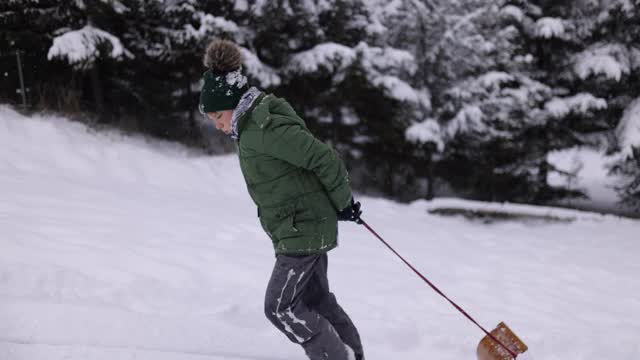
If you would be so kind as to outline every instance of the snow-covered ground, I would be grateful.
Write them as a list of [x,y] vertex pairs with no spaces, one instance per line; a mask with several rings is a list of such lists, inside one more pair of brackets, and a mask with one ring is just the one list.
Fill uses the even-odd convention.
[[[274,329],[262,314],[262,298],[274,259],[270,242],[261,230],[234,156],[208,157],[191,154],[178,146],[89,131],[84,126],[56,117],[26,118],[0,105],[0,347],[0,360],[101,360],[142,359],[165,360],[306,359],[302,351]],[[502,222],[487,225],[457,217],[442,217],[426,213],[434,205],[423,201],[404,205],[380,199],[361,197],[365,219],[420,270],[488,328],[504,320],[531,347],[527,359],[640,359],[640,221],[587,214],[570,223]],[[473,359],[482,333],[423,283],[361,226],[341,223],[340,247],[330,253],[330,277],[332,288],[361,331],[368,360]]]

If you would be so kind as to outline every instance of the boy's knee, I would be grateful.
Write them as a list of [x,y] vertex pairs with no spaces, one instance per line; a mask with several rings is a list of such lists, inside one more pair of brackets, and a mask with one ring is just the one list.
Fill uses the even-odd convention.
[[268,319],[273,322],[273,321],[277,319],[276,313],[278,308],[278,304],[276,300],[275,299],[267,298],[264,303],[264,313],[267,318]]

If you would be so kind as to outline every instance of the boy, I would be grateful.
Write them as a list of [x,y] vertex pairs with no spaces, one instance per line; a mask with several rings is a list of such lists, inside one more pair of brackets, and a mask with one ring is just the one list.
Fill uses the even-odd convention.
[[327,275],[327,252],[337,246],[337,220],[360,222],[360,204],[353,200],[345,167],[335,151],[312,135],[303,121],[286,101],[250,86],[241,71],[242,56],[236,45],[227,40],[215,40],[209,44],[204,57],[205,71],[200,98],[200,110],[220,130],[230,135],[237,142],[241,168],[250,195],[257,206],[260,223],[272,241],[276,255],[276,262],[266,292],[264,309],[268,319],[293,342],[301,344],[310,360],[364,360],[363,349],[357,329],[329,290]]

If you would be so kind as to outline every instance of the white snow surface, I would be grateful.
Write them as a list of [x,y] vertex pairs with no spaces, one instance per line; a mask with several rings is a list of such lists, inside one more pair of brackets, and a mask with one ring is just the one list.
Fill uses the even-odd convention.
[[[179,146],[89,130],[83,125],[53,116],[24,117],[6,107],[0,107],[0,189],[0,360],[120,360],[128,359],[179,360],[305,360],[304,352],[276,330],[263,315],[263,295],[274,261],[272,246],[262,230],[244,184],[235,155],[211,157],[192,154]],[[426,213],[433,204],[423,201],[403,204],[359,195],[366,221],[441,289],[489,329],[504,320],[530,347],[526,359],[639,359],[640,324],[634,314],[640,313],[639,222],[610,216],[579,215],[574,222],[558,224],[507,222],[485,225],[458,217],[442,217]],[[429,288],[360,225],[340,223],[340,247],[330,252],[329,274],[332,290],[359,328],[369,360],[473,359],[482,333]],[[503,205],[505,210],[518,210],[514,205]]]
[[124,56],[132,58],[134,56],[125,48],[117,37],[105,31],[87,24],[82,29],[68,31],[54,38],[53,43],[48,52],[47,58],[50,60],[56,58],[62,58],[66,59],[68,63],[74,65],[81,64],[84,66],[91,66],[99,56],[98,46],[103,43],[110,43],[110,51],[105,55],[111,58],[118,59]]

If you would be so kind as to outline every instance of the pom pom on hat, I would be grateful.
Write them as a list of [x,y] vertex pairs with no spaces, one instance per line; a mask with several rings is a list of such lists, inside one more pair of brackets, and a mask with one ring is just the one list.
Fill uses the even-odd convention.
[[219,39],[215,39],[208,45],[203,58],[203,63],[208,69],[202,77],[203,83],[200,96],[199,110],[203,113],[215,112],[225,110],[231,110],[235,109],[241,97],[249,88],[246,76],[242,74],[242,55],[237,45],[230,41]]
[[203,59],[204,65],[215,73],[227,73],[238,69],[242,64],[242,56],[240,51],[236,45],[231,41],[220,39],[214,39],[207,47]]

